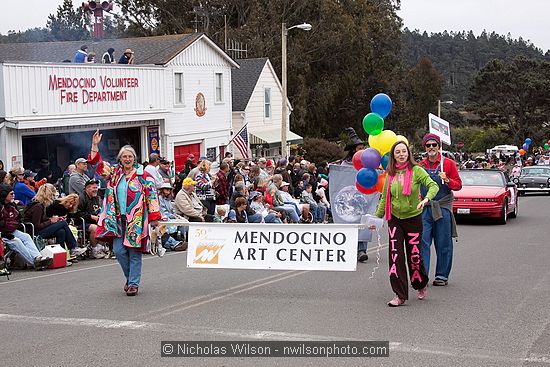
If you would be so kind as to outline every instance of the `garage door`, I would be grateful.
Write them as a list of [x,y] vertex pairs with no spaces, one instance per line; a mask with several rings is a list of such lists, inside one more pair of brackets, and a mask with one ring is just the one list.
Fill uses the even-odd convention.
[[194,156],[193,162],[196,164],[200,156],[200,143],[196,143],[198,144],[193,144],[177,146],[174,147],[174,159],[176,168],[175,168],[177,172],[181,171],[184,167],[186,161],[189,154],[193,154]]

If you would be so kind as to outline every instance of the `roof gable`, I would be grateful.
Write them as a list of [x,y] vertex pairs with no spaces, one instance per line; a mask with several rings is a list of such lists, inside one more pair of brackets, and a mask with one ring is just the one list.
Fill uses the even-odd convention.
[[242,59],[236,60],[240,67],[239,69],[232,69],[231,73],[232,93],[232,107],[233,111],[243,111],[245,110],[254,90],[260,76],[269,58],[255,58],[253,59]]

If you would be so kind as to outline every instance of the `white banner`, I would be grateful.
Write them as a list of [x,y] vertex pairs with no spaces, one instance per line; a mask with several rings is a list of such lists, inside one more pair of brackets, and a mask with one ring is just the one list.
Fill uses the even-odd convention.
[[277,270],[315,270],[356,271],[357,255],[358,225],[340,224],[271,224],[189,223],[189,232],[187,256],[187,266],[194,268],[272,269]]
[[429,132],[436,135],[440,138],[442,142],[448,145],[451,145],[450,124],[446,121],[437,116],[430,113],[429,116]]

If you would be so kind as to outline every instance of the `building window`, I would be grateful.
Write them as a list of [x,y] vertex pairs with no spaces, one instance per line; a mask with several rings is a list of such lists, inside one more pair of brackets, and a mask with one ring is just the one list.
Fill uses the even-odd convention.
[[269,88],[265,88],[264,91],[264,117],[267,118],[271,118],[271,89]]
[[175,95],[175,104],[178,105],[183,105],[184,103],[183,88],[183,73],[174,73],[174,77]]
[[215,76],[215,101],[218,102],[223,102],[223,74],[221,73],[216,73]]

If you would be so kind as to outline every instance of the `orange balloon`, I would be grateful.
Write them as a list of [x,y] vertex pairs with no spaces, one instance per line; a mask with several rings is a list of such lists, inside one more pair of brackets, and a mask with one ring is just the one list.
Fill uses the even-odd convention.
[[520,155],[522,156],[526,153],[524,149],[520,149],[519,152]]
[[385,172],[381,174],[380,174],[378,178],[378,180],[375,186],[375,188],[378,192],[382,193],[386,177],[387,173]]

